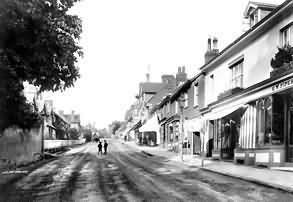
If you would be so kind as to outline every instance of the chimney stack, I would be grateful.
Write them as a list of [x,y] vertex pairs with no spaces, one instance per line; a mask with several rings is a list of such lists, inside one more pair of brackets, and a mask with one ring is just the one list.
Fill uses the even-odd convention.
[[186,81],[187,79],[187,74],[185,72],[185,68],[183,65],[182,67],[178,67],[178,71],[176,75],[176,86],[177,86],[181,83]]
[[[207,63],[211,60],[217,56],[218,56],[219,52],[218,47],[218,40],[215,36],[213,39],[213,41],[212,41],[211,37],[209,37],[208,40],[208,48],[204,56],[205,58],[205,63]],[[213,43],[213,47],[212,48],[212,44],[210,43],[214,42]]]
[[146,82],[150,82],[150,74],[148,73],[146,73]]

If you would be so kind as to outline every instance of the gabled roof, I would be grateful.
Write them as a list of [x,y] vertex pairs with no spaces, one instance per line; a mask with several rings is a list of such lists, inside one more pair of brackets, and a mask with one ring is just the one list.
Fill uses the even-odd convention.
[[148,102],[149,103],[153,105],[157,104],[161,101],[163,97],[167,95],[172,93],[174,89],[171,89],[165,88],[164,87],[160,89],[156,94],[152,96]]
[[141,83],[139,84],[139,88],[140,94],[145,93],[155,93],[159,91],[165,84],[161,83],[151,82],[143,82],[145,83]]
[[262,27],[272,18],[282,9],[291,4],[292,4],[292,0],[287,0],[271,12],[260,21],[254,26],[250,29],[235,40],[225,48],[215,57],[201,67],[200,66],[200,70],[204,70],[209,66],[219,59],[219,58],[223,57],[224,54],[230,50],[241,41],[245,40],[248,36],[252,35],[254,31],[255,31],[261,27]]
[[249,2],[244,12],[244,16],[247,17],[248,17],[249,14],[251,9],[252,8],[256,9],[257,8],[263,8],[271,10],[275,9],[278,5],[274,4],[261,2],[249,1]]
[[54,115],[64,122],[64,123],[69,124],[68,120],[63,116],[55,112],[54,111]]
[[64,116],[68,122],[73,123],[80,123],[80,115],[78,114],[65,114]]

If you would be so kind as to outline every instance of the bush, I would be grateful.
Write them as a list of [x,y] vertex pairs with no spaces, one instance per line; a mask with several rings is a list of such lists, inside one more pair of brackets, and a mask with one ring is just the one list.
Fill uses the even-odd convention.
[[274,58],[271,59],[271,66],[275,69],[282,67],[285,63],[289,63],[293,61],[293,47],[292,47],[289,45],[286,46],[282,48],[278,48],[278,52],[276,53]]
[[78,140],[80,135],[77,129],[74,128],[70,128],[68,132],[69,136],[70,139],[73,140]]
[[92,139],[92,134],[91,130],[85,130],[84,133],[83,137],[86,139],[86,142],[90,142]]

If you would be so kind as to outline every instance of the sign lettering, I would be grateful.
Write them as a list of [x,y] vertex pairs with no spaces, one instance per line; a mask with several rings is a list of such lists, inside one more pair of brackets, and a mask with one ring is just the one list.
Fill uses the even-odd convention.
[[290,79],[283,81],[272,86],[272,90],[274,91],[278,91],[285,88],[293,86],[293,78],[290,78]]

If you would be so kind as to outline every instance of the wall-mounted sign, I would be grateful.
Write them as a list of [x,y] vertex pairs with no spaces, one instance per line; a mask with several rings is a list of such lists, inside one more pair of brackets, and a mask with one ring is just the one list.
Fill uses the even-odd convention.
[[278,91],[291,87],[293,87],[293,78],[290,78],[290,79],[283,81],[272,86],[272,91]]

